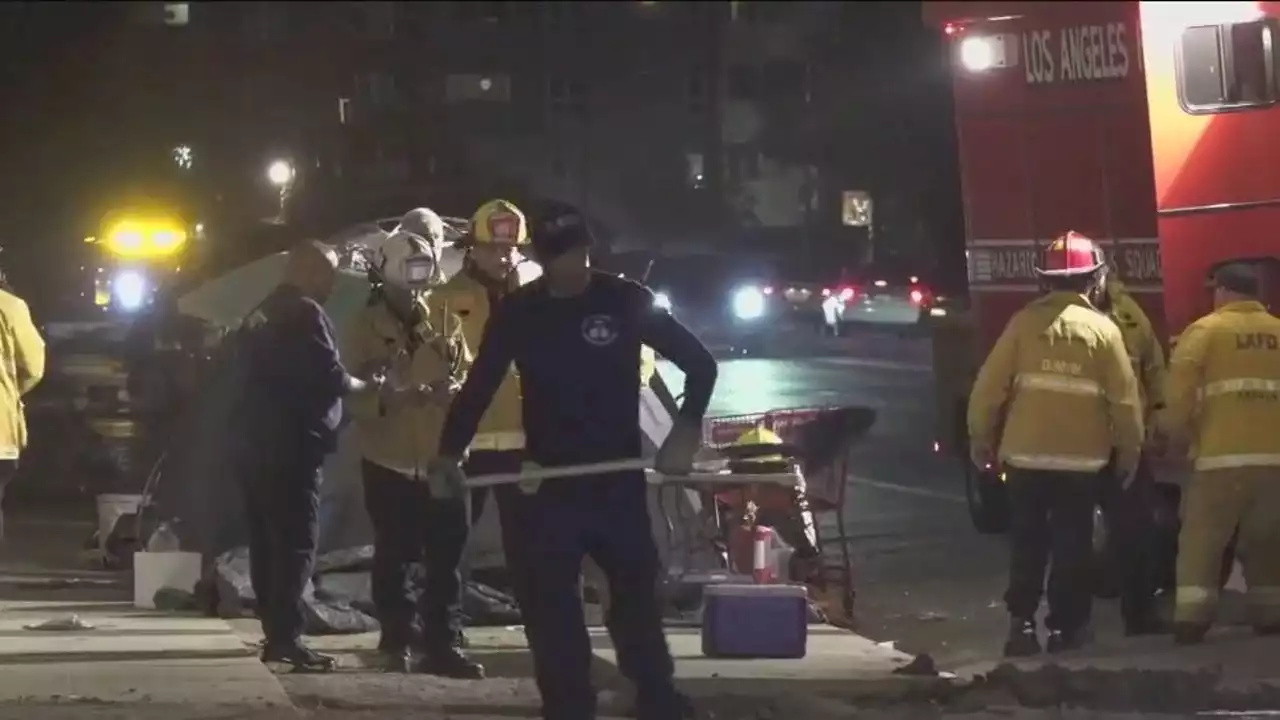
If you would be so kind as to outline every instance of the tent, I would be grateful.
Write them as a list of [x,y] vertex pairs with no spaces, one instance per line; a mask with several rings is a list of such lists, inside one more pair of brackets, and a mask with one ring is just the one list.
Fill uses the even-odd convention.
[[[245,544],[236,482],[229,478],[222,453],[235,426],[227,403],[232,394],[225,378],[213,377],[178,432],[182,440],[173,444],[155,495],[163,516],[180,518],[184,543],[212,558]],[[363,505],[358,452],[352,432],[346,432],[340,440],[339,449],[326,464],[320,511],[320,553],[340,553],[370,545],[373,537]],[[178,311],[221,329],[232,329],[280,282],[285,256],[279,253],[256,261],[209,282],[178,299]],[[669,568],[692,571],[718,568],[718,561],[710,543],[701,539],[698,496],[692,492],[653,488],[650,492],[655,537]],[[368,298],[370,288],[362,261],[388,234],[371,223],[361,232],[350,233],[338,243],[342,260],[339,282],[326,306],[340,334]],[[468,560],[473,570],[503,566],[496,508],[489,502],[473,536]],[[658,389],[644,388],[640,424],[648,440],[646,449],[653,453],[671,426],[670,397],[658,382]],[[447,272],[456,272],[462,260],[455,250],[441,261]]]

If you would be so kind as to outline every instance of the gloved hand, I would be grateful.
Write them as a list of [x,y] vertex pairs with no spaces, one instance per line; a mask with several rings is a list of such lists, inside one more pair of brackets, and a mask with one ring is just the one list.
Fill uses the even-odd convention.
[[[527,480],[516,483],[522,494],[527,495],[532,495],[537,493],[542,484],[543,480]],[[538,470],[541,466],[531,461],[525,460],[521,466],[521,471]]]
[[462,467],[462,459],[450,457],[440,457],[433,460],[428,466],[425,478],[433,498],[440,499],[466,497],[466,477]]
[[461,385],[454,379],[448,378],[429,384],[422,389],[422,399],[425,404],[435,404],[447,408],[461,388]]
[[659,450],[655,459],[655,471],[665,475],[688,475],[692,470],[695,457],[702,444],[702,429],[700,424],[684,419],[677,418],[674,424]]

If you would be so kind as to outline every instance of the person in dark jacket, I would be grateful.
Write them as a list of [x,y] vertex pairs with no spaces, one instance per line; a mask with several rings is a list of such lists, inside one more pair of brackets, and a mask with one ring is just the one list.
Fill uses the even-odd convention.
[[[439,485],[464,493],[461,461],[485,411],[513,362],[520,376],[527,459],[540,466],[550,467],[639,458],[643,448],[639,423],[641,345],[649,345],[686,373],[685,400],[654,464],[667,474],[688,474],[701,440],[701,425],[718,375],[715,361],[702,344],[655,301],[652,291],[632,281],[590,269],[591,236],[583,217],[571,208],[559,207],[546,214],[532,229],[532,250],[545,275],[503,297],[486,328],[472,372],[452,404],[442,432],[435,477]],[[513,527],[503,527],[525,547],[517,578],[537,680],[547,720],[592,720],[597,698],[591,683],[591,651],[578,588],[583,559],[589,555],[607,576],[612,604],[606,621],[624,674],[636,685],[639,720],[677,720],[689,711],[674,685],[672,660],[663,632],[657,589],[661,567],[648,512],[645,474],[629,471],[591,477],[549,481],[530,489]]]
[[322,306],[335,284],[338,259],[333,249],[311,241],[291,250],[284,280],[246,320],[241,337],[246,383],[240,415],[244,422],[238,447],[239,475],[246,503],[252,584],[265,637],[262,659],[268,663],[286,663],[300,670],[327,671],[335,667],[334,659],[311,651],[300,641],[304,625],[303,593],[313,571],[318,534],[317,518],[322,465],[326,456],[335,450],[343,410],[342,396],[365,389],[365,383],[349,375],[339,360],[333,324]]

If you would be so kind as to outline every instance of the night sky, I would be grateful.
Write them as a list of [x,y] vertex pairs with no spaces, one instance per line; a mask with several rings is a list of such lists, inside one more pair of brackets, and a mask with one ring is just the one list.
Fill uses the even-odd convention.
[[[2,261],[18,291],[34,297],[66,291],[67,270],[85,248],[80,241],[113,200],[134,186],[157,187],[151,177],[169,170],[166,151],[173,142],[164,124],[192,109],[188,98],[166,97],[175,89],[143,76],[123,88],[118,58],[130,53],[131,26],[122,10],[130,3],[9,3],[0,3],[0,71],[7,91],[0,142],[5,160],[0,197],[0,242],[5,248]],[[860,88],[858,111],[860,131],[873,140],[850,150],[857,158],[852,176],[865,177],[868,185],[890,188],[915,206],[942,247],[959,248],[961,234],[949,84],[936,33],[921,24],[918,2],[863,2],[845,4],[850,14],[846,42],[859,70],[849,78],[850,86]]]

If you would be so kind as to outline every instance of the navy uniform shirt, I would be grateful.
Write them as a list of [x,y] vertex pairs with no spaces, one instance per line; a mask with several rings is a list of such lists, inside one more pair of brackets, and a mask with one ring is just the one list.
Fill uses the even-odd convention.
[[700,423],[709,405],[717,373],[715,361],[698,339],[664,310],[655,307],[653,293],[642,285],[603,272],[594,272],[586,290],[576,297],[553,297],[542,277],[507,294],[492,315],[465,384],[450,406],[440,443],[440,455],[459,458],[472,440],[482,416],[513,361],[520,376],[526,447],[530,459],[543,466],[553,466],[639,458],[643,447],[639,422],[641,345],[647,345],[679,367],[687,375],[681,416]]
[[332,322],[321,306],[292,286],[281,285],[246,320],[244,342],[247,382],[245,422],[254,425],[261,442],[289,442],[289,447],[329,453],[335,449],[343,411],[341,400],[347,384],[347,373],[340,362]]

